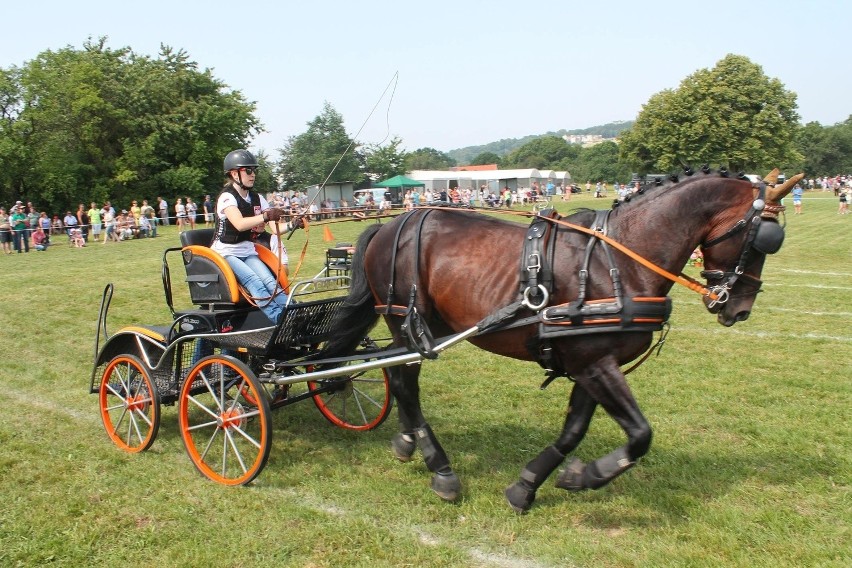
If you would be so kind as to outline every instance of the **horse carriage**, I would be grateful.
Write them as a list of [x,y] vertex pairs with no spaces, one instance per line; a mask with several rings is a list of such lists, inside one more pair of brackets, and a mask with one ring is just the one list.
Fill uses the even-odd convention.
[[[654,352],[653,333],[666,327],[671,308],[668,292],[676,282],[700,294],[707,310],[728,327],[748,318],[760,288],[764,261],[783,245],[782,200],[803,173],[778,184],[777,169],[759,183],[706,167],[645,186],[609,211],[584,210],[567,217],[539,212],[530,226],[455,208],[419,207],[384,225],[371,225],[361,232],[352,261],[352,279],[347,294],[302,301],[340,277],[305,282],[305,293],[287,288],[299,302],[289,306],[281,323],[272,327],[259,311],[241,304],[240,294],[225,261],[184,234],[184,246],[164,253],[163,283],[174,318],[170,326],[130,326],[109,337],[104,323],[112,291],[108,285],[101,306],[91,393],[99,393],[101,414],[110,438],[125,451],[141,451],[151,446],[159,424],[159,404],[178,404],[181,436],[194,464],[205,476],[224,484],[246,484],[256,477],[267,461],[271,437],[269,410],[311,397],[325,417],[342,428],[366,430],[382,424],[395,400],[401,427],[390,443],[396,459],[408,462],[418,448],[433,475],[431,487],[440,498],[451,501],[461,496],[461,483],[421,408],[418,363],[465,339],[491,353],[538,363],[547,374],[542,389],[559,377],[573,381],[565,421],[557,437],[524,467],[518,480],[504,491],[510,506],[520,514],[532,507],[538,488],[565,461],[555,485],[570,491],[601,488],[636,464],[650,449],[652,431],[627,383],[623,367]],[[586,464],[571,455],[582,441],[598,406],[621,426],[627,443]],[[167,255],[180,250],[195,310],[173,310]],[[697,246],[703,251],[705,285],[680,272]],[[380,346],[367,335],[382,315],[392,336],[392,344]],[[306,382],[308,391],[298,396],[286,387]]]
[[[291,300],[281,321],[276,326],[241,292],[227,261],[207,246],[212,240],[212,228],[181,233],[182,246],[165,250],[162,261],[164,294],[173,318],[169,325],[127,325],[110,336],[105,322],[113,294],[113,284],[106,285],[100,307],[90,392],[99,395],[100,413],[109,438],[121,449],[133,453],[150,449],[158,433],[162,405],[177,405],[181,436],[193,463],[204,476],[226,485],[249,484],[264,468],[271,446],[271,410],[310,399],[326,419],[340,428],[362,431],[376,428],[387,418],[392,406],[387,371],[375,362],[383,351],[376,342],[365,336],[356,352],[327,372],[310,374],[316,363],[310,361],[329,334],[331,322],[344,298],[346,277],[334,276],[290,284],[271,251],[255,244],[259,257],[271,268]],[[174,308],[169,260],[177,252],[183,261],[193,309],[179,310]],[[307,386],[298,393],[290,386],[299,383]]]

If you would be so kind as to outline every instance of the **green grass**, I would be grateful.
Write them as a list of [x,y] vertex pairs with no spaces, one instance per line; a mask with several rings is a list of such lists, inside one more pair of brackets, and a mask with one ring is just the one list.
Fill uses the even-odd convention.
[[[395,415],[375,431],[361,434],[334,429],[308,401],[274,413],[274,442],[269,463],[252,487],[223,488],[198,475],[182,448],[175,407],[164,407],[159,438],[143,455],[124,455],[109,442],[100,423],[96,397],[88,393],[98,304],[106,282],[116,284],[108,329],[132,323],[169,323],[160,281],[161,251],[179,243],[173,227],[161,238],[73,249],[61,244],[46,252],[0,257],[3,323],[0,344],[0,404],[0,469],[4,476],[0,515],[0,565],[323,566],[847,566],[852,564],[850,477],[852,470],[850,293],[852,216],[838,217],[833,196],[807,193],[804,216],[789,215],[786,246],[766,263],[766,285],[749,320],[727,330],[718,325],[693,293],[676,287],[672,329],[664,350],[629,377],[637,399],[655,430],[654,445],[639,465],[601,491],[571,495],[545,483],[530,514],[516,516],[501,495],[527,461],[554,439],[562,425],[570,384],[560,380],[540,392],[542,373],[537,365],[506,360],[462,344],[423,366],[423,406],[464,484],[464,497],[456,504],[444,504],[428,490],[429,474],[419,458],[405,465],[392,460],[388,442],[396,428]],[[623,434],[606,415],[599,413],[577,455],[589,460],[623,443]],[[322,230],[312,226],[302,277],[318,273],[323,256]],[[364,223],[331,225],[336,241],[354,240]],[[288,244],[294,268],[306,236],[299,232]],[[179,258],[174,259],[176,288],[185,302]],[[605,204],[583,196],[559,208]]]

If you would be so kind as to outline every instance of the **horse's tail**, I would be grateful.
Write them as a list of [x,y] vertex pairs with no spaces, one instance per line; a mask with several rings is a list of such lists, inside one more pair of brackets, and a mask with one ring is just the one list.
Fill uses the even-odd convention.
[[367,277],[364,262],[365,253],[368,245],[375,235],[383,226],[376,224],[369,227],[361,234],[357,242],[351,265],[349,293],[338,311],[334,321],[332,334],[328,342],[317,356],[319,359],[349,355],[353,353],[361,341],[378,320],[378,315],[375,311],[375,303]]

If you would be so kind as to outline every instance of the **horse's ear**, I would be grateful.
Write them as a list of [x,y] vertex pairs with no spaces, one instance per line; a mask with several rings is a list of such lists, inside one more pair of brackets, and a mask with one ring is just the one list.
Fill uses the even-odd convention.
[[804,178],[805,173],[800,173],[786,180],[782,185],[773,187],[769,186],[766,189],[766,202],[769,204],[779,204],[781,199],[783,199],[802,178]]
[[765,178],[764,176],[763,181],[767,184],[771,184],[773,185],[777,183],[777,179],[780,172],[778,168],[774,168]]

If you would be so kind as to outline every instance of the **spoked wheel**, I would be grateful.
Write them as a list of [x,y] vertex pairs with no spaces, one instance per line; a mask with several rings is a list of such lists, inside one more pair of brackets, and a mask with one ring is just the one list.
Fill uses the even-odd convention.
[[392,398],[390,390],[388,372],[384,367],[367,371],[362,371],[339,377],[306,382],[310,391],[318,391],[313,396],[314,403],[326,419],[337,426],[346,429],[362,431],[374,429],[383,423],[392,409]]
[[99,401],[102,420],[109,437],[122,450],[132,453],[142,452],[150,448],[156,437],[160,421],[160,406],[157,391],[143,363],[133,355],[118,355],[111,360],[105,369],[100,382]]
[[208,478],[225,485],[244,485],[256,478],[266,464],[271,447],[271,419],[268,398],[252,371],[241,362],[229,356],[213,355],[201,359],[189,372],[182,386],[179,403],[179,423],[182,438],[191,459],[198,470]]

